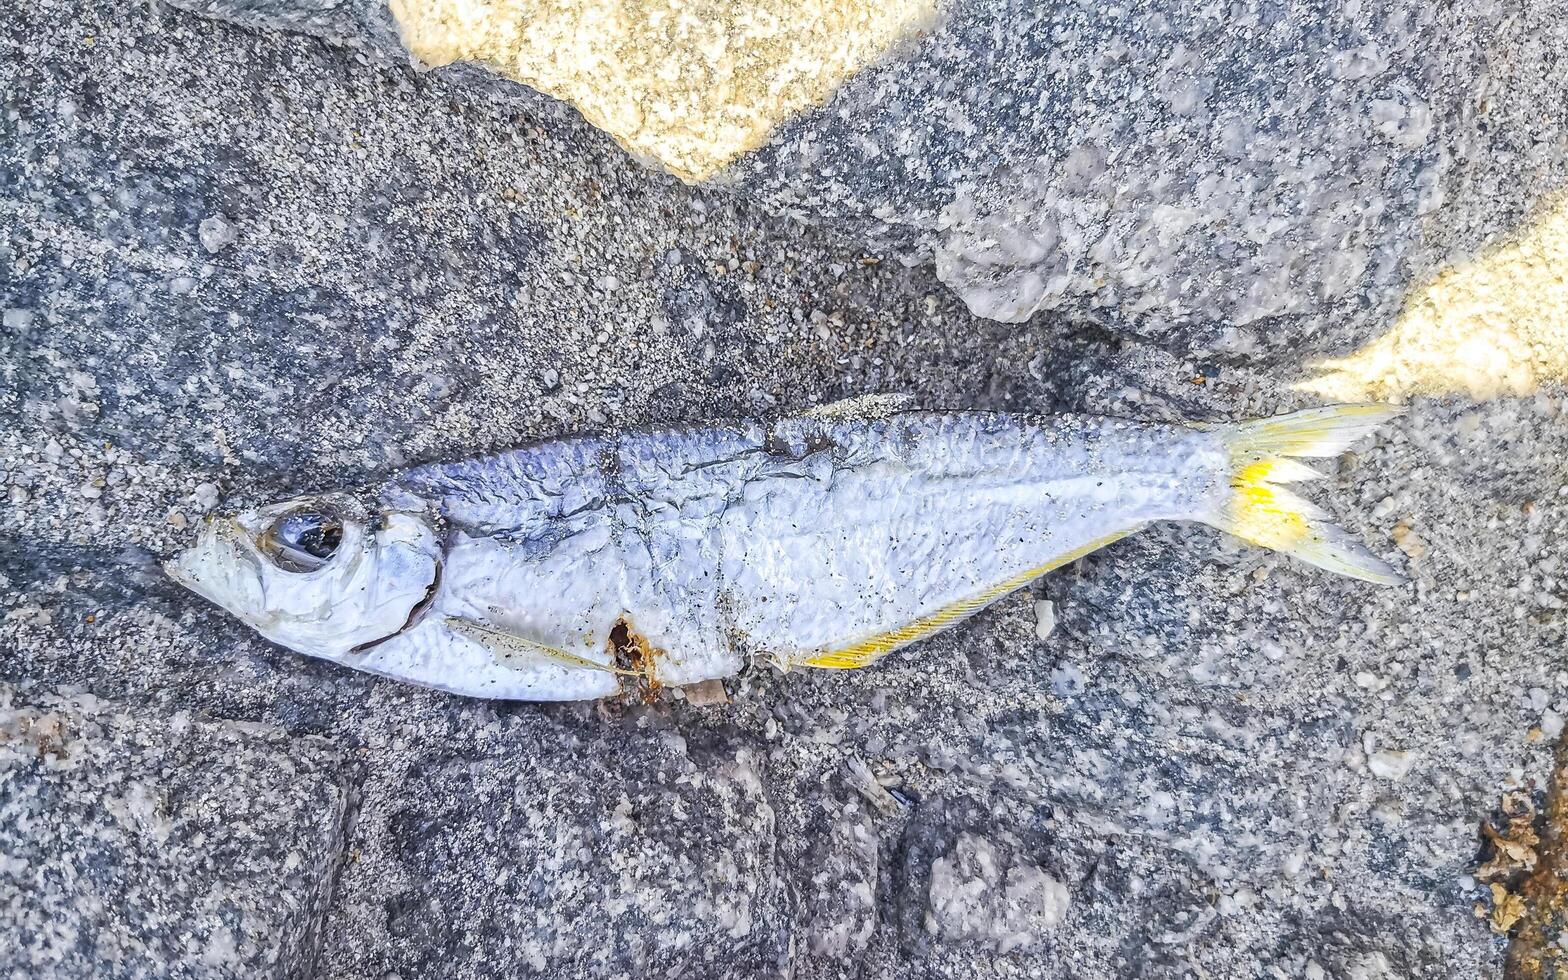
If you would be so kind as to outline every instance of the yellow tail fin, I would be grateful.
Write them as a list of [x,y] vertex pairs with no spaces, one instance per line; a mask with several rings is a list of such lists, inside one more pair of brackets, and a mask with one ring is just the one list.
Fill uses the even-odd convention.
[[1230,498],[1219,513],[1205,521],[1253,544],[1276,550],[1336,573],[1380,584],[1399,585],[1407,580],[1343,530],[1327,522],[1323,511],[1279,484],[1320,477],[1315,470],[1288,457],[1333,457],[1386,421],[1403,413],[1402,407],[1373,404],[1331,406],[1222,427],[1231,452]]

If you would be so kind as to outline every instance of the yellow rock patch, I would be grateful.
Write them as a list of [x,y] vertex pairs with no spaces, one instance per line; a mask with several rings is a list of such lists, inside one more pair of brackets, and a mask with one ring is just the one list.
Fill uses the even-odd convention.
[[409,52],[431,66],[470,60],[569,103],[635,155],[655,161],[683,180],[700,182],[741,154],[760,145],[774,127],[800,111],[819,105],[842,82],[901,39],[935,22],[936,0],[529,0],[390,0]]
[[1450,267],[1410,296],[1399,319],[1386,334],[1350,356],[1314,365],[1318,376],[1296,385],[1300,388],[1339,401],[1386,400],[1413,394],[1459,393],[1478,398],[1531,393],[1542,381],[1568,379],[1568,199],[1567,195],[1551,204],[1518,238],[1470,262]]

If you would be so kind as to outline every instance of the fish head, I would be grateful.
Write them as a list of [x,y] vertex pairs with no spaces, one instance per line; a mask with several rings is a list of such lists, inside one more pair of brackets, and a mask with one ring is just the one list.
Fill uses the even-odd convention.
[[228,611],[269,639],[296,652],[336,660],[360,647],[391,637],[404,629],[436,588],[440,551],[434,530],[419,515],[395,511],[378,513],[350,494],[335,493],[305,496],[232,515],[208,517],[194,545],[164,564],[165,571],[178,582]]

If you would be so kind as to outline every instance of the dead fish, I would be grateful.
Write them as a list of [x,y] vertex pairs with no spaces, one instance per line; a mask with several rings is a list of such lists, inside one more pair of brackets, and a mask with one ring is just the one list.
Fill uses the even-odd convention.
[[1319,476],[1296,458],[1334,456],[1401,410],[1383,405],[1340,405],[1234,424],[1165,424],[1096,417],[911,410],[908,399],[873,395],[790,418],[562,438],[482,459],[413,468],[371,492],[314,494],[207,522],[196,544],[165,565],[170,575],[288,649],[367,671],[464,695],[517,700],[591,699],[617,694],[628,684],[686,685],[732,675],[756,657],[784,667],[859,668],[946,628],[1044,574],[1157,521],[1199,521],[1333,572],[1380,584],[1400,584],[1402,577],[1283,484]]

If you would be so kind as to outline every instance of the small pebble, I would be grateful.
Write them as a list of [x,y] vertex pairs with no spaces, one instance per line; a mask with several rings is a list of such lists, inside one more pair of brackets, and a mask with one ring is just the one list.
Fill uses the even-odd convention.
[[1054,631],[1057,624],[1054,603],[1049,600],[1039,600],[1034,603],[1034,609],[1036,620],[1036,625],[1035,629],[1037,637],[1042,640],[1047,639]]
[[1401,522],[1392,529],[1391,535],[1397,547],[1410,558],[1419,559],[1425,556],[1428,550],[1426,542],[1407,523]]
[[1382,750],[1370,755],[1367,761],[1368,767],[1373,775],[1383,779],[1398,780],[1405,776],[1415,761],[1415,754],[1398,750]]
[[219,493],[215,484],[208,482],[201,482],[194,490],[192,498],[196,505],[199,513],[207,513],[215,508],[219,499]]
[[1549,708],[1542,712],[1540,726],[1542,733],[1548,738],[1555,741],[1562,734],[1564,727],[1564,717],[1553,709]]
[[198,236],[203,247],[209,253],[215,253],[237,240],[237,233],[233,224],[223,215],[214,215],[202,220],[198,227]]

